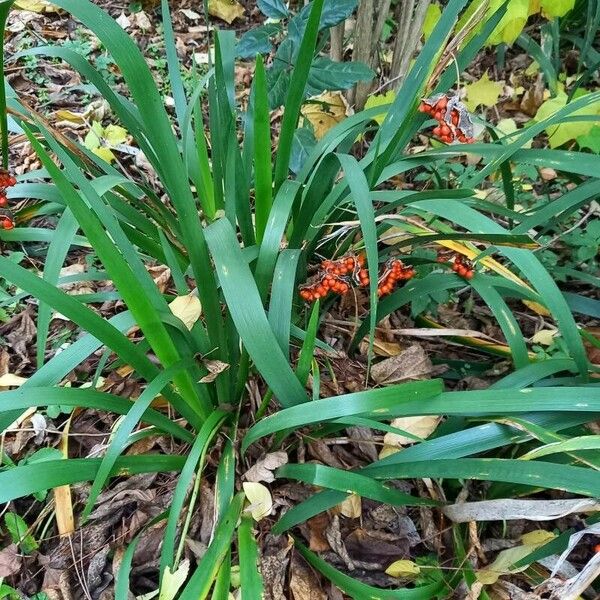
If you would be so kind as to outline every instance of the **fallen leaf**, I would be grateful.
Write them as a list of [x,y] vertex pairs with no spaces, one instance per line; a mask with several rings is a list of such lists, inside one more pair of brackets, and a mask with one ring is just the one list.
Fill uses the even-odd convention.
[[167,568],[164,572],[161,587],[160,586],[159,600],[173,600],[179,590],[187,579],[190,565],[190,561],[187,559],[182,560],[175,572],[172,572],[170,568]]
[[237,18],[243,17],[245,11],[244,7],[235,0],[209,0],[208,9],[209,14],[225,21],[230,24]]
[[325,535],[325,533],[330,524],[330,518],[328,512],[323,512],[310,519],[306,522],[309,530],[309,548],[314,552],[322,552],[330,550],[331,547]]
[[536,534],[525,539],[533,540],[526,544],[520,545],[501,551],[493,562],[485,568],[475,572],[477,580],[486,585],[494,584],[501,575],[518,573],[528,569],[528,564],[517,568],[513,565],[530,554],[534,550],[549,541],[548,533],[553,537],[557,537],[549,532],[545,532],[541,535],[536,532],[532,532]]
[[[436,429],[441,417],[433,415],[423,416],[400,417],[392,420],[391,426],[406,432],[421,439],[426,439]],[[398,448],[410,444],[415,443],[417,440],[405,435],[388,432],[384,437],[384,445]]]
[[553,342],[555,337],[559,332],[556,330],[539,330],[532,338],[532,343],[539,344],[545,346],[550,346]]
[[467,96],[464,102],[469,111],[473,112],[479,105],[483,105],[489,107],[496,105],[497,101],[503,90],[503,83],[493,81],[489,78],[487,70],[478,81],[465,86]]
[[362,511],[362,506],[361,497],[353,493],[348,496],[343,502],[338,505],[341,514],[346,517],[355,519],[361,517]]
[[47,13],[58,12],[58,7],[46,0],[16,0],[15,7],[32,12],[41,13]]
[[[381,106],[392,104],[396,97],[395,91],[391,90],[384,94],[374,94],[369,96],[365,104],[365,110]],[[380,113],[373,118],[378,124],[382,124],[388,111],[388,108],[382,109]]]
[[421,379],[426,377],[433,371],[433,365],[424,350],[420,345],[416,345],[411,346],[397,355],[384,360],[374,365],[371,370],[371,376],[374,381],[381,385],[388,385],[399,382],[408,380]]
[[385,573],[396,578],[402,578],[415,577],[419,575],[421,571],[419,566],[414,561],[403,559],[393,562],[385,571]]
[[190,331],[193,326],[200,317],[202,312],[202,307],[198,297],[190,293],[186,295],[176,297],[169,305],[170,308],[173,314],[181,320]]
[[[548,135],[550,147],[555,148],[561,146],[567,142],[589,134],[594,125],[594,121],[573,121],[549,126],[545,130]],[[563,92],[559,92],[556,97],[548,99],[539,108],[535,116],[535,121],[540,122],[550,117],[567,105],[568,95]],[[581,116],[600,115],[600,101],[596,101],[585,107],[573,112],[569,116]],[[583,97],[588,94],[584,94],[579,96],[579,98]]]
[[288,455],[282,451],[270,453],[254,465],[244,474],[243,478],[250,482],[258,482],[263,481],[269,483],[273,482],[275,479],[273,471],[281,466],[287,464],[288,460]]
[[219,374],[223,372],[229,368],[229,364],[218,360],[203,359],[204,366],[208,369],[209,373],[205,376],[200,379],[199,383],[211,383],[217,378]]
[[556,537],[556,534],[542,529],[538,529],[540,530],[535,530],[522,535],[521,540],[524,545],[542,545],[550,541]]
[[272,497],[268,488],[260,483],[254,482],[243,482],[243,489],[247,499],[250,503],[246,510],[249,511],[252,516],[257,522],[270,515],[273,505]]
[[0,388],[5,387],[19,387],[27,381],[27,378],[16,375],[9,373],[0,376]]
[[290,571],[289,589],[291,593],[291,600],[327,600],[328,595],[320,589],[320,583],[315,573],[299,556],[296,551],[292,556]]
[[132,24],[142,30],[147,30],[152,28],[152,24],[148,15],[145,11],[139,11],[131,15],[131,20]]
[[20,571],[22,559],[20,555],[16,544],[11,544],[0,551],[0,579],[12,576],[14,574]]
[[118,18],[116,18],[116,22],[124,29],[126,30],[131,26],[131,22],[127,15],[123,12],[122,11]]
[[193,20],[197,20],[201,19],[201,15],[198,13],[190,9],[180,9],[180,12],[185,15],[188,19]]
[[342,121],[351,113],[347,102],[341,92],[337,91],[335,92],[325,92],[321,95],[310,98],[303,106],[301,110],[302,115],[310,122],[313,128],[315,136],[318,140],[322,139],[327,132],[333,127]]
[[104,128],[99,121],[94,121],[89,132],[84,139],[84,145],[95,154],[107,162],[112,162],[115,158],[112,149],[126,141],[127,137],[127,131],[123,128],[112,124]]

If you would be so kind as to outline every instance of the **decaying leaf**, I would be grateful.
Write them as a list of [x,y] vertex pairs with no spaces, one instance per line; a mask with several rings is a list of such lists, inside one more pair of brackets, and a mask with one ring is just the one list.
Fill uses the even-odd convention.
[[495,583],[501,575],[521,572],[528,568],[529,564],[521,567],[514,567],[514,564],[529,555],[532,551],[556,537],[556,535],[550,532],[542,531],[542,533],[532,532],[535,534],[528,537],[523,536],[522,541],[529,542],[501,551],[493,562],[487,567],[476,572],[476,576],[477,580],[484,584],[489,585]]
[[414,561],[403,559],[393,562],[385,571],[385,573],[393,577],[400,578],[404,578],[415,577],[419,575],[421,571],[420,567]]
[[237,18],[243,17],[245,11],[243,6],[235,0],[209,0],[208,9],[209,14],[225,21],[230,24]]
[[295,552],[292,557],[290,573],[290,578],[289,587],[292,600],[327,600],[327,594],[320,589],[319,581],[314,571],[299,557]]
[[422,379],[430,375],[433,369],[433,365],[425,352],[421,346],[416,344],[411,346],[397,355],[384,360],[374,365],[371,370],[371,377],[377,384],[384,385],[389,385],[403,381],[409,380]]
[[190,293],[186,295],[176,297],[169,305],[170,308],[173,314],[181,320],[190,331],[193,326],[200,317],[202,312],[202,307],[199,298],[195,295]]
[[229,364],[218,360],[207,359],[203,359],[202,361],[205,367],[208,369],[209,373],[205,376],[200,379],[200,383],[210,383],[214,381],[220,373],[224,372],[225,370],[229,368]]
[[47,0],[16,0],[15,7],[24,10],[40,13],[47,13],[58,12],[58,7]]
[[494,106],[497,102],[499,97],[502,93],[504,84],[490,80],[487,70],[478,81],[465,86],[467,96],[464,103],[468,110],[472,112],[480,105],[488,107]]
[[16,544],[11,544],[0,551],[0,578],[6,578],[20,571],[22,559]]
[[341,514],[348,518],[360,518],[362,511],[362,506],[361,497],[356,494],[350,494],[343,502],[338,505]]
[[269,483],[274,481],[275,479],[273,471],[288,462],[288,455],[282,451],[270,453],[250,468],[243,476],[248,482],[258,482],[263,481]]
[[351,112],[348,104],[341,92],[337,91],[335,92],[327,92],[311,98],[305,103],[301,110],[302,114],[311,124],[314,131],[315,137],[319,140],[333,127],[346,118]]
[[250,512],[254,520],[260,521],[271,513],[273,505],[272,497],[268,488],[260,483],[254,482],[243,482],[243,488],[244,492],[249,503],[250,503],[246,510]]
[[[434,415],[422,416],[402,417],[394,419],[390,425],[397,428],[421,439],[425,439],[430,436],[437,427],[442,417]],[[387,432],[384,437],[384,447],[380,459],[396,451],[403,446],[414,443],[416,440],[405,435]]]

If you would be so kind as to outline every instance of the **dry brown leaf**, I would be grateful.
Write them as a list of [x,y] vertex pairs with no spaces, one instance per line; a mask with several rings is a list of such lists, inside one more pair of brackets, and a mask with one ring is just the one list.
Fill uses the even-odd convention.
[[196,321],[200,318],[202,311],[201,303],[198,297],[190,293],[186,295],[177,297],[168,305],[175,316],[182,320],[187,328],[191,330]]
[[11,544],[0,551],[0,578],[6,578],[20,571],[22,560],[16,544]]
[[[73,533],[75,529],[71,490],[69,485],[65,485],[54,488],[55,512],[57,527],[60,536],[64,537]],[[68,452],[69,434],[72,417],[74,413],[72,413],[68,420],[61,436],[59,448],[62,453],[64,458],[68,458]]]
[[230,24],[237,18],[243,17],[245,11],[244,7],[235,0],[209,0],[208,9],[209,14],[225,21]]
[[308,567],[304,561],[294,552],[291,565],[291,572],[289,586],[292,600],[327,600],[327,596],[320,588],[319,581],[312,569]]
[[[586,339],[584,339],[584,346],[586,350],[587,355],[590,362],[595,365],[600,365],[600,348],[596,347]],[[583,330],[593,336],[596,340],[600,341],[600,327],[588,327]]]
[[302,115],[310,122],[313,128],[316,139],[319,140],[333,127],[346,118],[351,112],[348,103],[340,91],[334,92],[327,92],[311,98],[304,105],[301,110]]
[[217,378],[219,374],[223,372],[229,368],[229,364],[218,360],[203,359],[204,366],[208,369],[209,373],[205,376],[200,379],[199,383],[211,383]]
[[425,378],[431,374],[433,370],[433,365],[424,350],[420,345],[416,344],[397,354],[374,365],[371,370],[371,377],[377,384],[384,385],[388,385],[408,380],[421,379]]
[[258,482],[263,481],[269,483],[273,482],[275,479],[273,472],[274,470],[287,463],[289,459],[286,453],[281,451],[270,453],[254,465],[244,474],[243,478],[251,482]]
[[309,531],[309,548],[314,552],[323,552],[331,549],[330,545],[325,536],[325,533],[330,523],[329,515],[326,511],[308,520],[307,523]]
[[[376,356],[389,357],[398,355],[402,350],[402,346],[396,342],[389,342],[375,337],[373,344],[373,350]],[[366,355],[368,351],[368,338],[365,338],[360,345],[361,352]]]

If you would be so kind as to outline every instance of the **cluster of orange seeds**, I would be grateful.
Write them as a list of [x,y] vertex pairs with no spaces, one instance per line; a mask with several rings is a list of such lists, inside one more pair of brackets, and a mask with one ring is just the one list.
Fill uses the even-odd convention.
[[0,208],[5,209],[0,212],[0,229],[10,230],[14,228],[14,222],[10,212],[4,208],[8,205],[7,188],[14,186],[18,181],[4,169],[0,169]]
[[475,141],[473,134],[473,125],[467,109],[461,101],[455,95],[449,98],[444,94],[440,94],[431,98],[427,98],[422,100],[419,106],[419,111],[430,115],[440,124],[432,130],[433,135],[443,142],[448,143],[455,141],[463,143],[471,143]]
[[408,280],[415,276],[414,268],[404,265],[400,259],[392,259],[386,263],[384,272],[383,272],[378,281],[378,287],[377,292],[379,297],[393,293],[398,281]]
[[451,264],[452,270],[462,277],[468,280],[472,279],[475,273],[474,267],[472,262],[461,255],[456,253],[444,254],[446,253],[438,252],[437,262],[442,263],[450,262]]
[[[370,282],[368,270],[366,269],[364,256],[350,255],[336,261],[326,260],[321,263],[317,276],[313,283],[301,286],[299,291],[300,297],[309,303],[325,297],[330,291],[341,295],[348,293],[353,284],[360,287],[367,287]],[[390,259],[385,265],[382,275],[378,278],[378,296],[390,294],[395,288],[398,282],[412,278],[415,274],[414,268],[405,266],[399,259]]]
[[309,302],[315,301],[326,296],[330,291],[342,295],[347,293],[350,289],[352,282],[363,287],[369,284],[368,272],[364,267],[364,256],[359,256],[349,255],[336,261],[326,260],[322,262],[315,282],[311,284],[302,286],[299,291],[300,296],[305,300]]

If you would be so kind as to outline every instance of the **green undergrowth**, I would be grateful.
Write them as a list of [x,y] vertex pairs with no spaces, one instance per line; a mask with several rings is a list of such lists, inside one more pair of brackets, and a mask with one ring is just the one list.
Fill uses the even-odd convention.
[[[0,501],[6,503],[68,484],[91,481],[88,499],[78,516],[84,524],[109,479],[129,473],[178,472],[173,499],[167,512],[158,579],[164,592],[181,563],[181,549],[204,470],[216,489],[217,521],[210,546],[181,584],[179,599],[226,598],[231,586],[231,564],[239,564],[243,598],[261,598],[262,578],[242,565],[255,564],[260,550],[247,502],[236,478],[236,466],[253,444],[289,450],[290,463],[278,469],[276,482],[291,479],[320,489],[280,516],[272,531],[281,534],[342,502],[350,493],[395,506],[439,505],[437,501],[401,492],[388,482],[404,479],[436,479],[454,501],[460,480],[483,480],[488,497],[514,498],[541,490],[561,490],[578,498],[600,496],[598,443],[585,426],[600,416],[600,391],[583,342],[598,344],[579,323],[600,316],[600,303],[579,293],[562,293],[555,279],[596,284],[599,280],[576,260],[561,265],[539,249],[600,193],[600,155],[527,145],[552,125],[580,120],[586,109],[600,100],[600,92],[575,98],[545,120],[488,142],[438,147],[416,154],[407,152],[416,134],[430,126],[417,108],[422,97],[451,89],[457,72],[452,62],[429,90],[429,77],[467,2],[450,0],[391,105],[354,113],[333,128],[310,151],[297,175],[290,177],[290,161],[312,59],[328,33],[319,24],[325,0],[312,0],[287,90],[276,150],[273,155],[267,74],[262,57],[256,58],[249,105],[245,111],[237,104],[234,71],[237,44],[232,31],[214,31],[215,63],[184,86],[166,0],[162,4],[167,67],[174,108],[171,114],[139,48],[115,21],[88,0],[54,1],[97,36],[121,73],[129,95],[117,94],[88,59],[65,45],[37,46],[9,58],[13,62],[40,55],[63,60],[99,91],[111,108],[114,120],[127,130],[159,179],[159,189],[104,160],[82,144],[59,136],[20,102],[19,95],[6,84],[6,103],[10,113],[5,133],[26,135],[43,167],[21,176],[10,197],[33,199],[37,210],[57,216],[56,230],[26,226],[27,213],[17,214],[18,228],[0,234],[5,243],[47,242],[43,273],[33,272],[17,254],[0,256],[4,311],[29,298],[37,299],[37,371],[17,389],[2,392],[0,423],[4,431],[28,409],[70,411],[75,407],[122,415],[101,458],[60,458],[16,464],[5,458],[0,475]],[[436,266],[434,255],[420,246],[451,242],[475,256],[476,274],[468,285],[477,302],[488,307],[507,344],[471,346],[488,361],[510,361],[509,371],[486,391],[452,391],[452,378],[416,381],[324,398],[307,390],[309,375],[314,385],[325,365],[313,357],[316,346],[328,351],[318,332],[327,303],[309,309],[297,298],[296,285],[306,280],[308,264],[349,251],[364,252],[371,274],[394,252],[417,270],[417,277],[379,302],[375,276],[366,290],[368,311],[359,315],[351,353],[366,336],[370,361],[377,323],[404,306],[426,321],[437,306],[465,290],[465,280]],[[296,435],[327,438],[357,424],[386,433],[395,417],[438,414],[446,420],[431,438],[351,472],[319,464],[294,464]],[[474,581],[461,556],[469,533],[456,524],[455,569],[430,568],[413,584],[386,590],[373,588],[338,570],[297,541],[296,547],[309,564],[353,598],[448,598],[461,581]],[[90,387],[64,384],[65,377],[100,349],[104,352],[100,371],[127,365],[144,390],[135,402]],[[75,246],[94,249],[93,279],[113,281],[112,296],[70,296],[57,285],[68,254]],[[169,266],[178,296],[198,296],[202,314],[188,327],[171,309],[146,268],[149,263]],[[564,183],[559,193],[528,197],[524,211],[515,206],[514,171],[552,167]],[[515,312],[525,310],[543,315],[558,328],[552,346],[536,347],[522,331]],[[46,361],[49,325],[55,311],[74,323],[85,334]],[[183,454],[127,455],[127,449],[142,436],[167,435],[186,446]],[[504,15],[503,4],[455,56],[460,71],[467,68]],[[115,588],[118,600],[127,599],[132,559],[141,531],[123,555]],[[390,181],[426,173],[433,175],[424,189],[398,190]],[[246,385],[253,378],[264,391],[263,409],[252,416]],[[106,320],[92,306],[107,299],[121,301],[126,310]],[[475,168],[454,169],[453,178],[435,177],[468,156],[482,157]],[[220,436],[223,441],[217,470],[206,468],[206,455]],[[494,186],[503,193],[503,202],[484,201],[476,191]],[[396,245],[380,245],[379,240],[399,225],[405,233]],[[160,395],[182,420],[172,419],[151,404]],[[356,139],[368,140],[368,149],[359,160],[352,152]],[[524,459],[523,454],[559,442],[555,451]],[[142,334],[134,340],[126,334],[135,325]],[[240,416],[253,425],[246,431],[239,429]],[[215,360],[228,368],[213,373]],[[581,442],[560,447],[573,437]]]

